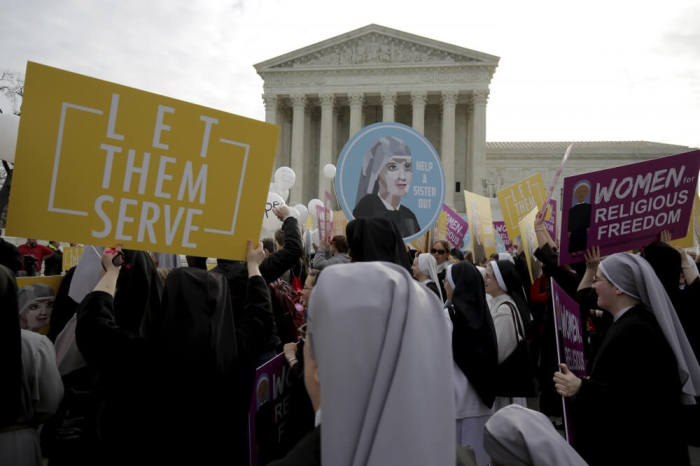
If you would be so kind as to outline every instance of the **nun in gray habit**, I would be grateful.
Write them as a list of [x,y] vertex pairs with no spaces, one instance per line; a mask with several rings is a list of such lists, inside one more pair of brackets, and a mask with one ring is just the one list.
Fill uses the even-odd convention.
[[497,411],[486,424],[484,431],[484,447],[492,459],[492,465],[517,466],[586,466],[586,462],[579,455],[554,428],[550,420],[542,413],[518,405],[512,404]]
[[613,314],[614,322],[608,331],[595,358],[588,378],[579,379],[562,364],[562,372],[554,373],[556,391],[572,400],[575,448],[589,464],[671,464],[676,465],[689,464],[688,451],[680,431],[680,403],[693,404],[700,391],[700,368],[668,295],[648,262],[639,256],[625,253],[610,255],[600,263],[593,283],[599,307]]
[[456,463],[455,414],[451,339],[439,299],[433,292],[413,280],[406,269],[391,263],[370,262],[347,264],[325,268],[310,298],[307,344],[305,348],[305,382],[316,411],[317,428],[283,459],[273,465],[320,464],[327,466],[401,465],[406,466],[451,466]]

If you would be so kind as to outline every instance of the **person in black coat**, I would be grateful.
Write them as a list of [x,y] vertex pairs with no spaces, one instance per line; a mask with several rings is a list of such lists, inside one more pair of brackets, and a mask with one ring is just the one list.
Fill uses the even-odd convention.
[[553,378],[557,392],[571,399],[573,410],[574,446],[589,464],[689,464],[688,451],[681,432],[680,413],[680,401],[689,402],[700,392],[700,369],[669,299],[649,265],[641,257],[623,253],[610,256],[600,263],[595,274],[593,287],[597,295],[598,306],[613,315],[615,321],[604,338],[587,379],[578,379],[563,363]]
[[[268,285],[278,279],[287,271],[298,264],[303,252],[303,247],[297,219],[291,216],[288,207],[285,205],[274,208],[273,212],[283,223],[281,228],[284,233],[284,244],[282,248],[266,256],[260,265],[260,274]],[[217,266],[212,270],[224,275],[228,281],[231,297],[234,302],[245,298],[245,286],[247,275],[246,262],[221,259],[217,259]],[[267,360],[275,355],[282,348],[282,342],[278,334],[278,327],[282,320],[282,316],[276,314],[272,330],[264,344],[260,349],[262,359]],[[241,315],[234,309],[234,318],[236,323],[241,322]]]

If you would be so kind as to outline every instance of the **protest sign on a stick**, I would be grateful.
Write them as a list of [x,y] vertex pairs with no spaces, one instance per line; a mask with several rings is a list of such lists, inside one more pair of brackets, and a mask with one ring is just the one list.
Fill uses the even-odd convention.
[[120,243],[127,248],[235,259],[245,259],[246,240],[259,237],[267,191],[280,127],[31,62],[28,66],[7,227],[9,235],[108,245]]
[[521,234],[519,228],[519,221],[535,207],[542,207],[546,196],[544,183],[541,174],[538,173],[507,187],[501,190],[496,194],[502,211],[509,237],[514,241]]
[[[561,288],[554,279],[550,278],[550,284],[555,326],[555,335],[558,365],[564,363],[573,374],[580,378],[587,376],[584,354],[582,325],[578,303]],[[573,443],[571,420],[568,414],[566,398],[562,397],[562,403],[566,436],[569,443]]]
[[526,259],[531,284],[538,278],[541,271],[541,266],[533,254],[538,247],[538,244],[534,227],[534,221],[538,212],[538,207],[535,207],[519,221],[519,227],[521,240]]
[[475,264],[480,264],[486,261],[492,254],[496,253],[495,230],[494,232],[490,200],[485,197],[465,190],[464,192],[468,226],[470,234],[469,249],[473,254]]
[[266,464],[275,459],[279,459],[285,453],[283,444],[287,441],[287,436],[292,435],[286,428],[290,417],[288,407],[291,395],[290,388],[290,368],[286,361],[283,352],[256,369],[254,385],[249,407],[248,417],[249,465],[254,466],[261,464]]
[[512,247],[512,244],[508,235],[507,229],[506,225],[504,221],[494,221],[493,223],[496,234],[500,237],[502,243],[504,248],[504,252],[509,252]]
[[686,236],[698,179],[698,171],[700,167],[700,150],[564,178],[562,206],[562,226],[560,256],[560,264],[566,264],[582,260],[585,249],[598,245],[602,256],[642,247],[657,239],[661,231],[669,229],[672,239]]
[[460,216],[455,211],[445,204],[443,207],[443,211],[446,215],[445,234],[446,239],[452,248],[461,248],[468,226],[467,221]]

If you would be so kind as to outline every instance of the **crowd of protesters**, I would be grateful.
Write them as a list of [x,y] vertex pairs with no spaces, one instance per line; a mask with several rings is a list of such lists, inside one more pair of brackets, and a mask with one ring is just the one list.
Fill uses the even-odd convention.
[[[58,242],[43,246],[31,238],[19,248],[0,240],[0,465],[156,464],[248,464],[248,414],[256,367],[282,352],[289,369],[290,399],[283,439],[268,440],[262,424],[258,439],[260,465],[520,465],[689,464],[689,446],[700,446],[700,366],[700,279],[694,257],[670,246],[667,233],[641,251],[601,257],[596,247],[586,251],[579,264],[559,266],[557,246],[544,227],[542,214],[534,222],[542,273],[531,281],[523,254],[500,253],[475,265],[470,255],[439,239],[423,252],[406,246],[394,224],[382,219],[359,218],[349,222],[345,233],[304,251],[297,220],[284,205],[275,209],[283,228],[260,244],[249,243],[245,262],[219,259],[210,271],[206,258],[187,256],[188,268],[142,251],[95,248],[65,275],[55,297],[42,287],[17,287],[15,276],[60,271]],[[587,377],[579,378],[558,361],[549,278],[580,303]],[[563,437],[562,396],[567,400],[572,446]]]

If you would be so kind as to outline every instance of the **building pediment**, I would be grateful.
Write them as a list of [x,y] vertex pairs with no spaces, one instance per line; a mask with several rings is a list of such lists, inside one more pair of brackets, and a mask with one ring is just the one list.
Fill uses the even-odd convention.
[[370,25],[365,27],[254,65],[258,72],[310,69],[333,69],[349,67],[358,68],[399,67],[414,66],[487,65],[496,66],[499,58],[494,56],[377,25]]

